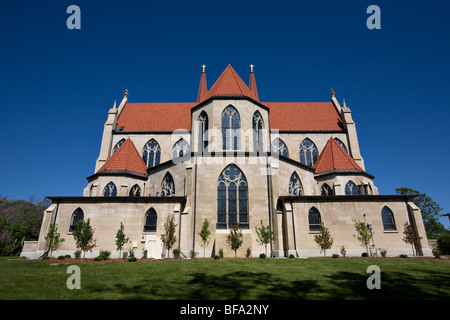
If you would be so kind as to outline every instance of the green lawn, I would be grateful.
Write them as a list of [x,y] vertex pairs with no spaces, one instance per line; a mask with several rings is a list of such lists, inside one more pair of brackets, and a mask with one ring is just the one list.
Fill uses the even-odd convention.
[[[138,262],[77,263],[81,271],[81,290],[69,290],[65,283],[71,274],[67,273],[68,264],[53,266],[47,261],[0,258],[0,299],[142,299],[175,300],[198,299],[239,300],[270,299],[278,300],[329,299],[450,299],[450,262],[441,260],[419,259],[408,258],[404,259],[357,258],[271,259],[175,260]],[[366,280],[371,275],[365,272],[370,265],[377,265],[381,271],[381,290],[369,290],[366,286]]]

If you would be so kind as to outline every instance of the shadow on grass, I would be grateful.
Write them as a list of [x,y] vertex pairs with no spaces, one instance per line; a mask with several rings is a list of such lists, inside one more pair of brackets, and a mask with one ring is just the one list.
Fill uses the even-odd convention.
[[355,299],[372,300],[449,299],[450,295],[450,275],[443,272],[424,272],[419,270],[413,276],[399,272],[381,271],[381,289],[367,289],[366,282],[370,274],[344,271],[318,277],[314,279],[292,280],[281,279],[269,273],[262,273],[243,271],[238,271],[218,275],[201,272],[191,273],[188,280],[167,282],[168,281],[143,279],[135,283],[118,283],[105,287],[99,288],[91,287],[92,293],[101,291],[120,295],[119,299],[150,299],[173,300],[301,300],[351,300]]
[[241,271],[220,275],[208,275],[204,273],[197,273],[191,274],[192,278],[187,285],[193,287],[187,299],[225,299],[230,300],[253,299],[297,300],[305,299],[307,294],[311,292],[314,288],[317,288],[316,281],[310,280],[301,282],[297,281],[288,282],[275,278],[269,273],[260,273]]
[[423,276],[417,275],[413,277],[411,275],[399,272],[385,272],[381,271],[380,288],[371,290],[367,288],[366,282],[370,274],[364,275],[352,272],[339,272],[329,276],[326,276],[335,289],[330,294],[330,299],[341,300],[341,299],[388,300],[443,299],[449,300],[450,295],[450,275],[442,272],[430,272],[429,275]]

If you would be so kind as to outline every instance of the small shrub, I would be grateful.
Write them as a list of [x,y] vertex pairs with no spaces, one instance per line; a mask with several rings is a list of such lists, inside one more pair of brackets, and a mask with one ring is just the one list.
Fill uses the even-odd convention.
[[198,253],[193,250],[191,250],[190,253],[190,257],[191,259],[195,259],[197,255],[197,254]]
[[439,250],[434,249],[433,251],[432,249],[433,256],[438,259],[439,259],[441,255],[441,251]]
[[111,252],[106,250],[101,250],[99,254],[99,258],[100,257],[104,260],[110,259],[109,258],[111,254]]
[[103,257],[99,255],[99,256],[96,257],[92,260],[95,261],[102,261],[105,259]]
[[71,255],[67,254],[66,256],[65,254],[65,258],[71,258]]
[[47,259],[51,259],[51,257],[47,256],[43,256],[42,258],[43,260]]
[[128,259],[128,262],[136,262],[137,260],[137,258],[133,256],[131,258],[131,255]]
[[250,258],[251,254],[251,252],[250,248],[247,248],[246,254],[246,258]]
[[368,256],[367,252],[363,252],[361,255],[361,257],[368,257]]
[[387,249],[385,248],[381,249],[380,252],[382,257],[386,257],[387,251]]
[[74,253],[74,257],[75,259],[79,259],[81,256],[81,250],[76,250]]
[[334,254],[333,253],[332,258],[338,258],[339,256],[339,254]]
[[344,257],[346,256],[346,250],[344,246],[342,246],[340,250],[341,255]]
[[142,260],[143,259],[147,259],[148,257],[148,250],[144,249],[143,252]]
[[263,253],[262,252],[259,256],[260,259],[265,259],[266,257],[267,256]]
[[181,251],[178,249],[174,249],[173,251],[173,255],[175,259],[179,259],[181,254]]
[[223,249],[220,248],[219,250],[219,254],[220,258],[223,258],[224,256]]
[[401,254],[400,253],[399,258],[406,258],[409,257],[405,254]]
[[58,257],[59,260],[64,260],[65,258],[65,256],[63,255],[61,255],[59,256]]
[[289,259],[293,259],[296,257],[292,254],[290,254],[289,257]]
[[218,255],[214,255],[214,259],[217,260],[221,259],[220,258],[220,256]]

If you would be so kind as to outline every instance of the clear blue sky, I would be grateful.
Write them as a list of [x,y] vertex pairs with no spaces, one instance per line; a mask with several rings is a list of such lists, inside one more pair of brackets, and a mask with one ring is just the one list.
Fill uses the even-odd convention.
[[[394,194],[396,187],[406,186],[427,193],[444,208],[443,213],[450,212],[449,180],[450,132],[450,44],[450,1],[383,1],[379,0],[327,1],[118,1],[108,0],[36,1],[1,0],[0,5],[0,61],[1,137],[0,194],[12,199],[26,199],[32,194],[42,197],[52,195],[81,195],[98,157],[103,127],[108,111],[115,99],[120,100],[125,89],[129,90],[131,102],[195,102],[202,64],[207,64],[207,79],[209,88],[227,65],[231,64],[247,83],[250,63],[254,64],[260,101],[329,101],[330,88],[334,89],[340,102],[344,97],[356,123],[361,150],[368,172],[372,174],[381,194]],[[72,3],[81,8],[81,30],[70,30],[66,28],[67,8]],[[381,30],[368,30],[366,8],[373,3],[381,8]],[[441,220],[448,229],[449,223],[446,216]]]

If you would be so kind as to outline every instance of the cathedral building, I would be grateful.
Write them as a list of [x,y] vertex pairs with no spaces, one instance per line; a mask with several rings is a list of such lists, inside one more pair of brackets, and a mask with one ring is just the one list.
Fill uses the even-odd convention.
[[[402,241],[405,222],[409,223],[421,238],[413,245],[420,255],[431,255],[420,211],[408,195],[380,195],[372,174],[366,171],[351,111],[344,101],[340,104],[331,89],[331,99],[326,102],[262,102],[259,98],[252,64],[248,86],[229,64],[209,90],[204,65],[196,102],[176,103],[149,103],[129,102],[128,90],[118,107],[114,105],[108,112],[94,173],[87,177],[87,184],[81,196],[49,197],[53,203],[44,213],[39,240],[25,243],[22,255],[32,258],[40,257],[48,251],[46,236],[50,225],[56,222],[60,235],[66,240],[54,255],[73,254],[77,249],[72,233],[78,221],[90,219],[97,246],[85,256],[96,257],[101,249],[111,251],[114,258],[120,256],[115,244],[117,231],[122,223],[129,241],[123,250],[135,250],[135,257],[164,258],[167,254],[161,240],[167,218],[173,216],[176,224],[176,242],[172,249],[179,249],[184,257],[190,257],[191,250],[197,252],[199,257],[212,257],[222,249],[226,256],[235,256],[225,238],[236,224],[243,233],[243,243],[236,254],[243,258],[248,248],[254,258],[265,252],[265,247],[257,242],[256,227],[269,226],[276,236],[267,247],[269,255],[275,257],[307,257],[324,255],[314,239],[322,224],[329,229],[334,243],[328,254],[339,253],[344,247],[348,256],[359,256],[367,250],[355,237],[354,219],[365,222],[375,233],[369,248],[371,254],[380,256],[380,250],[387,249],[387,256],[412,255],[412,246]],[[199,233],[206,218],[209,222],[210,240],[204,249]]]

